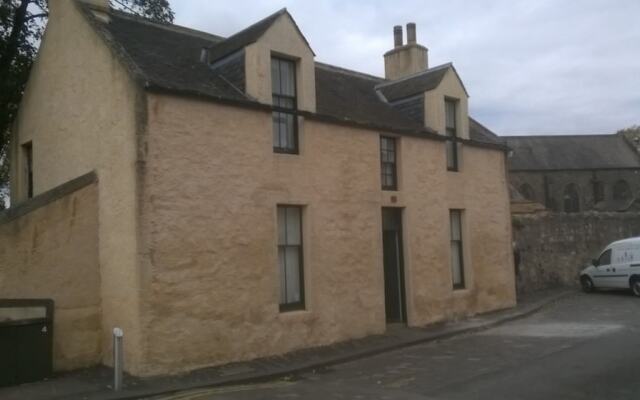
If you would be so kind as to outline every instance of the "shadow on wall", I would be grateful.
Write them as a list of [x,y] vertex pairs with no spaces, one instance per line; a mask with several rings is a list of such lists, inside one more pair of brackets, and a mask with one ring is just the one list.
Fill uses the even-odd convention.
[[598,256],[605,246],[614,241],[640,235],[640,212],[617,213],[611,212],[586,212],[582,213],[545,213],[514,215],[512,219],[516,258],[517,291],[518,295],[561,286],[578,286],[578,273],[589,264],[590,260]]

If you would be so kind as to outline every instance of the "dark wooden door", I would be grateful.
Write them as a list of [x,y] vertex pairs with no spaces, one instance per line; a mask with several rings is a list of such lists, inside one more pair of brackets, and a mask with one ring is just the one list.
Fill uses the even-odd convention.
[[383,258],[385,290],[385,305],[386,319],[388,323],[406,322],[405,292],[404,285],[402,230],[401,209],[393,208],[383,208],[382,212],[383,230]]

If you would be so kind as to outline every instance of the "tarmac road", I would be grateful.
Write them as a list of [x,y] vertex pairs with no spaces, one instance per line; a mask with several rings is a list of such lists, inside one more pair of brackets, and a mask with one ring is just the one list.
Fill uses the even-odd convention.
[[530,317],[511,322],[489,330],[403,349],[282,380],[253,385],[195,390],[154,399],[159,400],[182,400],[333,399],[480,399],[484,400],[555,399],[569,400],[578,399],[640,399],[640,300],[625,292],[607,292],[569,297]]

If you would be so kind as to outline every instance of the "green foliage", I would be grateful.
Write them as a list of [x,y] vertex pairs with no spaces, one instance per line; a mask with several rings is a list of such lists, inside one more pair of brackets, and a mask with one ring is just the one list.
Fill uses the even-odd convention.
[[121,9],[146,18],[159,22],[167,22],[172,23],[175,16],[171,8],[168,0],[111,0],[112,7]]
[[634,134],[639,135],[640,133],[640,125],[633,125],[629,127],[622,129],[617,132],[619,134]]
[[[0,5],[0,210],[4,208],[4,199],[8,194],[9,168],[10,129],[15,117],[21,100],[31,67],[36,55],[48,15],[48,0],[1,0]],[[160,22],[173,22],[174,14],[167,0],[111,0],[112,7]]]

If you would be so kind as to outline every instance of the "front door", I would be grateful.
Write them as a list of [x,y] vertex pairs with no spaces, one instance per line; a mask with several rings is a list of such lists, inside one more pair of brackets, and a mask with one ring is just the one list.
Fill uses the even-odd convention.
[[388,323],[397,323],[406,322],[405,292],[404,283],[402,231],[402,210],[398,208],[382,208],[383,254],[385,292],[385,303],[386,319]]

